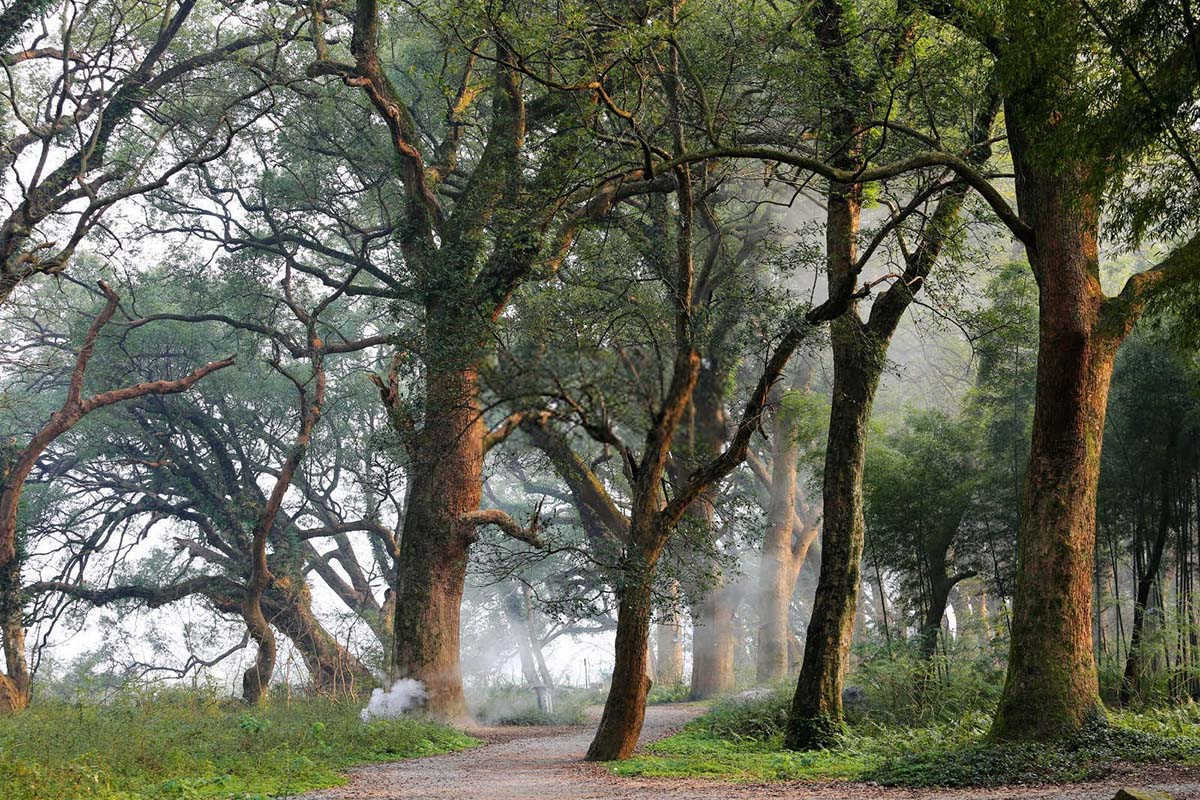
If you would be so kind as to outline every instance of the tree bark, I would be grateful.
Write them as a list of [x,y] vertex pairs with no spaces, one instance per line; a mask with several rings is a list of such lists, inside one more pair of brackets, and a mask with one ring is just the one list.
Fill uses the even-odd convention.
[[353,696],[377,684],[370,670],[323,627],[313,614],[311,604],[311,593],[306,583],[286,577],[278,579],[264,594],[263,603],[270,622],[292,642],[301,656],[310,675],[314,691],[319,694],[336,697]]
[[12,713],[28,706],[30,697],[31,681],[25,654],[25,633],[22,615],[22,596],[20,578],[21,557],[14,557],[0,569],[0,636],[2,640],[5,659],[6,674],[0,675],[0,714]]
[[484,428],[475,369],[437,371],[429,367],[424,423],[412,446],[412,479],[398,558],[395,624],[394,678],[413,678],[425,684],[428,711],[445,719],[466,719],[467,710],[462,688],[460,657],[460,609],[474,525],[465,523],[459,518],[478,509],[481,499]]
[[[673,605],[664,612],[662,620],[656,625],[656,672],[655,679],[661,686],[677,686],[683,682],[683,631],[678,608]],[[678,601],[679,586],[677,581],[671,580],[669,590],[673,600]]]
[[623,759],[631,755],[639,737],[644,718],[646,696],[649,690],[647,647],[652,613],[652,599],[653,561],[657,558],[635,547],[630,552],[624,572],[625,582],[621,587],[616,633],[613,677],[597,732],[587,752],[587,759],[603,761]]
[[[834,360],[834,379],[823,482],[823,520],[821,568],[785,741],[790,750],[826,747],[840,732],[842,724],[842,687],[856,610],[865,527],[862,502],[862,477],[865,459],[868,420],[885,357],[887,340],[880,341],[862,322],[854,306],[831,323],[831,338]],[[854,280],[855,242],[861,202],[861,187],[832,185],[828,197],[827,228],[827,255],[831,296],[841,283]]]
[[705,591],[693,610],[693,654],[690,699],[695,700],[711,698],[731,691],[734,686],[733,609],[729,595],[729,588],[719,575],[716,584]]
[[1026,156],[1019,113],[1013,110],[1008,118],[1018,178],[1017,190],[1022,216],[1032,225],[1037,246],[1028,253],[1039,284],[1039,348],[1034,422],[1018,540],[1019,560],[1007,678],[991,733],[995,738],[1047,740],[1072,735],[1091,722],[1104,719],[1093,652],[1091,620],[1096,498],[1106,403],[1116,349],[1128,328],[1105,319],[1097,256],[1098,206],[1086,188],[1089,174],[1075,165],[1032,163]]

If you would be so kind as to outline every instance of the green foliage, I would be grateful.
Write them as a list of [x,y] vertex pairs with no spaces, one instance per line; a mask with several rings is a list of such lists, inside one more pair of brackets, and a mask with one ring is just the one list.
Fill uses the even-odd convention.
[[783,748],[792,688],[790,683],[753,697],[741,696],[718,701],[707,714],[686,726],[680,733],[651,745],[645,753],[611,767],[622,776],[713,778],[738,781],[791,780],[860,780],[898,786],[985,786],[1037,782],[1068,782],[1103,777],[1118,762],[1200,764],[1200,705],[1111,714],[1109,724],[1092,727],[1076,738],[1056,744],[999,744],[986,740],[1003,676],[985,651],[969,659],[958,653],[953,663],[934,664],[934,677],[926,679],[930,666],[914,653],[894,648],[889,656],[882,649],[864,654],[849,683],[865,687],[865,702],[848,712],[849,725],[832,748],[794,753]]
[[356,764],[431,755],[474,746],[479,742],[453,729],[417,718],[362,723],[359,718],[360,702],[305,699],[274,703],[250,713],[242,705],[204,693],[162,690],[125,693],[105,705],[44,703],[10,718],[0,718],[0,782],[5,800],[156,800],[170,798],[262,798],[335,785],[343,781],[339,771]]
[[859,649],[860,661],[851,679],[853,685],[865,687],[865,701],[861,706],[846,709],[847,718],[853,723],[869,720],[888,725],[939,724],[952,723],[965,713],[988,713],[998,703],[1004,679],[1004,668],[991,648],[974,649],[960,637],[947,645],[949,652],[940,652],[931,660],[924,659],[914,646],[898,643],[886,647],[881,644],[873,644]]
[[1053,745],[1041,743],[1014,743],[998,744],[985,741],[970,741],[955,747],[913,750],[889,759],[861,777],[886,785],[967,787],[1039,782],[1072,782],[1104,777],[1117,762],[1200,764],[1200,739],[1193,736],[1168,736],[1129,727],[1127,715],[1119,724],[1097,725],[1086,729],[1076,737]]
[[655,683],[648,692],[646,701],[648,705],[685,702],[690,698],[690,686],[686,683],[681,682],[673,684],[663,684]]
[[708,713],[688,726],[689,730],[699,731],[708,736],[736,741],[749,740],[763,741],[782,735],[786,725],[791,699],[791,686],[782,685],[766,693],[748,699],[744,696],[736,696],[716,701]]
[[[776,730],[765,736],[741,734],[774,727],[765,707],[756,700],[748,704],[756,709],[742,714],[725,707],[689,725],[681,733],[653,744],[644,755],[613,765],[613,772],[624,776],[714,778],[739,781],[788,780],[859,780],[894,786],[992,786],[1021,783],[1078,781],[1103,777],[1119,762],[1200,764],[1200,719],[1195,708],[1170,714],[1113,716],[1113,724],[1088,730],[1078,738],[1058,744],[995,744],[984,739],[990,726],[990,712],[981,710],[963,711],[954,720],[909,726],[865,720],[851,726],[835,747],[822,750],[796,752],[784,750],[782,734]],[[948,720],[955,715],[948,710],[939,716]]]

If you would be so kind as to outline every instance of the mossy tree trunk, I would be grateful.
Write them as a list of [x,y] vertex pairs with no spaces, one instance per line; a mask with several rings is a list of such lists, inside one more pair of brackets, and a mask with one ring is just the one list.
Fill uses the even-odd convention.
[[1036,246],[1028,251],[1039,286],[1039,349],[1032,439],[1018,538],[1018,562],[1007,678],[991,733],[995,738],[1047,740],[1072,735],[1091,722],[1103,719],[1092,640],[1092,615],[1096,498],[1107,397],[1116,350],[1132,321],[1108,319],[1100,283],[1097,244],[1099,215],[1096,200],[1087,187],[1093,177],[1081,164],[1051,163],[1027,155],[1021,108],[1009,108],[1009,125],[1018,177],[1017,188],[1022,217],[1030,222]]
[[[632,753],[640,734],[644,718],[646,696],[650,687],[648,675],[648,642],[652,613],[652,588],[654,568],[658,553],[634,546],[627,555],[620,594],[614,652],[615,657],[612,681],[597,732],[587,752],[587,759],[604,761],[626,758]],[[648,521],[634,519],[630,528],[636,540],[657,539],[657,536],[638,535],[639,527],[650,525]]]
[[485,433],[475,370],[468,368],[428,374],[424,422],[411,447],[412,461],[411,484],[397,564],[395,623],[394,677],[418,679],[426,686],[428,711],[447,719],[466,718],[467,712],[461,681],[459,615],[474,526],[461,521],[463,515],[479,509],[482,493],[483,437]]
[[840,731],[842,723],[842,688],[857,605],[865,527],[862,502],[862,474],[864,469],[868,418],[883,363],[884,348],[873,341],[853,310],[833,322],[834,373],[833,398],[823,480],[823,522],[821,568],[805,642],[803,660],[792,705],[785,742],[790,749],[807,749],[828,746]]

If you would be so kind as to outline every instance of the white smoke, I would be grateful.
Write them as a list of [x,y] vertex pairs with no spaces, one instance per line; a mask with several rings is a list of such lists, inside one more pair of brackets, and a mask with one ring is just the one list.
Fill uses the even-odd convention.
[[393,684],[390,690],[385,691],[379,687],[373,690],[367,706],[361,711],[360,716],[364,723],[372,719],[393,719],[412,709],[422,706],[427,699],[428,695],[422,683],[414,679],[400,679]]

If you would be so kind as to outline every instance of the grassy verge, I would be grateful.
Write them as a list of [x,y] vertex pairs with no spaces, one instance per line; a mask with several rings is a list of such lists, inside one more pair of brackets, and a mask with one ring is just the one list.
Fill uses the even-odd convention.
[[341,771],[352,765],[435,754],[474,746],[479,742],[450,728],[419,719],[361,722],[358,716],[362,703],[311,699],[276,702],[255,711],[211,696],[173,691],[127,695],[105,705],[46,704],[0,721],[0,792],[6,800],[157,800],[169,798],[230,798],[258,800],[342,783]]
[[877,723],[866,717],[852,725],[837,748],[812,752],[791,752],[782,749],[782,732],[786,714],[787,693],[777,694],[748,702],[725,701],[675,735],[652,745],[646,754],[612,765],[613,772],[626,776],[707,778],[736,781],[803,780],[864,780],[892,786],[988,786],[1033,782],[1064,783],[1102,777],[1120,762],[1169,763],[1200,766],[1200,708],[1194,706],[1154,712],[1112,714],[1110,725],[1091,730],[1075,740],[1052,747],[1041,745],[995,745],[984,740],[991,717],[982,711],[971,711],[952,721],[927,721],[917,726]]

